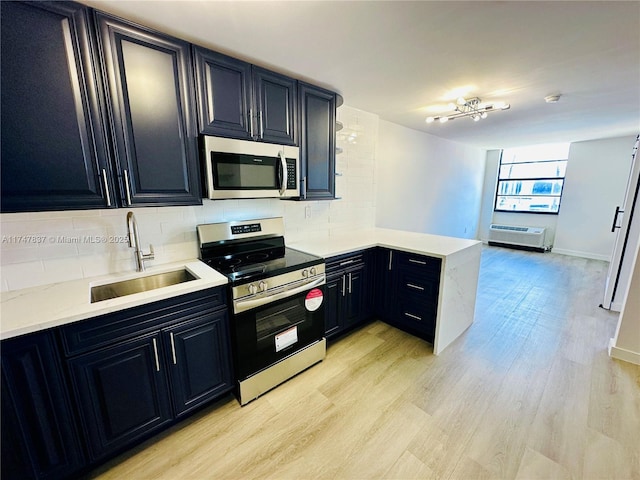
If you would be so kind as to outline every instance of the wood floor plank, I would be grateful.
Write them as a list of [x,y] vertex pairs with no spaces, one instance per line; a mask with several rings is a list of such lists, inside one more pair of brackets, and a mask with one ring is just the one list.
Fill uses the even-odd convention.
[[640,479],[640,367],[609,358],[606,344],[615,331],[617,314],[598,308],[608,263],[565,256],[487,247],[483,249],[475,323],[439,356],[434,356],[430,344],[376,320],[329,345],[326,359],[242,408],[230,395],[172,428],[91,472],[89,478],[116,479],[348,479],[533,479]]

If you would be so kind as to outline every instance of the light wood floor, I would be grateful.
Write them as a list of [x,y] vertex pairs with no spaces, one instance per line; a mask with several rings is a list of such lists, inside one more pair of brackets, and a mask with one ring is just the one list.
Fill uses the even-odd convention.
[[607,263],[553,254],[531,253],[488,247],[483,252],[475,324],[437,358],[431,352],[431,345],[377,321],[330,345],[326,360],[242,408],[231,396],[92,473],[92,477],[126,479],[160,478],[177,479],[372,479],[383,478],[406,479],[640,479],[640,367],[608,358],[607,345],[615,330],[617,315],[599,308]]

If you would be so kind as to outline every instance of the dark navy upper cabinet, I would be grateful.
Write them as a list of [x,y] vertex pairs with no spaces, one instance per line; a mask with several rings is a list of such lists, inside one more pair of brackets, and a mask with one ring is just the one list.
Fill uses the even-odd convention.
[[115,160],[117,165],[122,204],[137,206],[185,205],[201,203],[197,141],[197,131],[190,44],[101,13],[96,13],[98,36],[106,80],[107,102],[113,138]]
[[301,83],[299,85],[299,97],[301,121],[300,136],[301,174],[301,199],[315,200],[335,198],[335,186],[336,94],[312,85]]
[[297,119],[297,80],[254,66],[253,71],[253,77],[255,101],[257,112],[257,131],[258,139],[262,141],[292,145],[297,145],[296,129]]
[[89,10],[81,5],[69,2],[40,2],[36,3],[0,2],[1,14],[1,120],[2,130],[1,153],[1,212],[99,208],[105,208],[115,205],[114,190],[109,163],[99,96],[100,88],[92,47]]
[[205,134],[291,145],[297,145],[297,80],[250,64],[246,62],[194,45],[193,52],[195,65],[200,133]]
[[198,105],[199,133],[250,140],[255,130],[252,120],[251,89],[251,64],[201,47],[193,46],[193,52],[196,76],[196,84]]
[[2,341],[2,413],[1,418],[2,442],[1,475],[4,480],[21,479],[64,478],[83,467],[84,461],[68,391],[52,330]]

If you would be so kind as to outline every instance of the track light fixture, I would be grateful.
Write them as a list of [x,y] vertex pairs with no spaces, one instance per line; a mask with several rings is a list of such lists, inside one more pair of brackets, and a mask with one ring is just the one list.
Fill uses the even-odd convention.
[[455,113],[433,117],[428,117],[426,120],[427,123],[432,123],[436,121],[443,123],[457,118],[466,117],[470,117],[476,122],[487,117],[489,112],[509,109],[511,105],[504,103],[488,104],[480,107],[481,100],[477,97],[468,100],[460,96],[455,104],[450,105],[451,109],[455,111]]

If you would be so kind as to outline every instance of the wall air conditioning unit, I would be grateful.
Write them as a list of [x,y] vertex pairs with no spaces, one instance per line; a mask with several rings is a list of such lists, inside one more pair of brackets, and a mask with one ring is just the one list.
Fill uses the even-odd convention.
[[545,242],[546,227],[533,227],[490,224],[489,235],[488,241],[489,245],[501,246],[528,250],[541,251],[546,251]]

